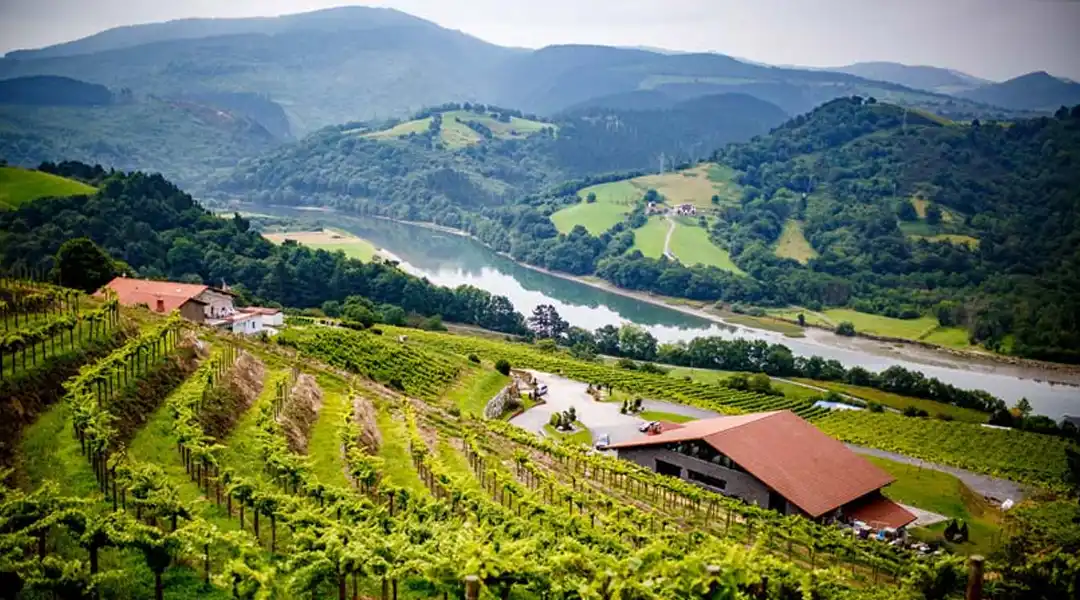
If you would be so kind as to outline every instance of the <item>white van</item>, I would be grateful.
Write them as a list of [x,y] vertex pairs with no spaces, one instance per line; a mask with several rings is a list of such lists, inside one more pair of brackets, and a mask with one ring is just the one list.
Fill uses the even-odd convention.
[[533,393],[535,398],[536,397],[538,398],[548,393],[548,386],[545,384],[538,384],[535,388]]

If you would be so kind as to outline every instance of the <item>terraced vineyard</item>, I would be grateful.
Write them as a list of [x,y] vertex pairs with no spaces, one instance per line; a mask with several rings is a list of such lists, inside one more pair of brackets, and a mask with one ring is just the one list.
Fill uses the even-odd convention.
[[385,332],[397,335],[408,335],[409,344],[426,349],[433,353],[449,353],[464,357],[474,354],[491,362],[505,357],[513,366],[558,374],[578,381],[612,387],[645,398],[670,401],[694,406],[726,414],[737,414],[788,409],[807,419],[815,419],[828,413],[827,409],[816,407],[808,400],[741,391],[721,386],[677,379],[578,360],[561,353],[547,353],[523,344],[516,344],[442,333],[422,332],[387,327]]
[[1065,439],[1011,429],[994,428],[962,422],[910,418],[888,413],[872,413],[861,411],[837,411],[815,423],[824,431],[843,441],[902,454],[994,476],[1051,487],[1064,487],[1067,470],[1066,447],[1080,452],[1079,447]]
[[461,406],[481,406],[494,387],[486,384],[490,360],[470,361],[461,353],[501,354],[514,363],[734,413],[781,406],[785,400],[586,363],[510,344],[388,327],[383,335],[332,328],[288,329],[273,344],[238,338],[140,310],[119,309],[111,327],[130,331],[125,342],[108,353],[86,358],[79,375],[67,378],[67,397],[44,412],[17,442],[20,460],[0,491],[0,581],[4,598],[352,598],[617,599],[720,598],[853,600],[938,598],[926,590],[957,590],[962,577],[961,558],[915,558],[887,544],[853,538],[841,530],[751,506],[581,446],[544,439],[505,423],[462,414]]

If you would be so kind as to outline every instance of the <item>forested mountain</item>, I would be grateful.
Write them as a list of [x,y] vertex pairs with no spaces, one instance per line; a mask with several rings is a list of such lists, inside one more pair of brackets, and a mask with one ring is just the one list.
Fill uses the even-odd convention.
[[[514,202],[475,202],[483,196],[462,192],[461,197],[431,195],[432,175],[414,180],[383,178],[383,197],[361,186],[351,191],[339,165],[353,161],[357,167],[392,174],[394,164],[408,165],[400,173],[425,173],[406,162],[430,151],[417,142],[373,143],[337,130],[325,132],[324,151],[291,163],[292,151],[246,165],[229,182],[238,190],[259,189],[272,200],[277,190],[295,190],[295,202],[333,190],[338,206],[460,227],[520,261],[576,274],[596,274],[623,287],[697,299],[765,305],[846,306],[902,319],[933,313],[943,325],[965,325],[972,340],[1007,353],[1064,361],[1080,361],[1080,316],[1075,298],[1080,291],[1080,168],[1080,106],[1049,117],[1006,123],[952,124],[931,116],[862,98],[844,98],[829,103],[747,143],[731,145],[713,157],[736,172],[731,184],[742,192],[736,203],[719,206],[709,220],[712,237],[749,277],[712,267],[688,266],[664,258],[650,259],[631,249],[644,201],[609,231],[593,236],[581,226],[562,236],[548,218],[555,211],[580,199],[575,194],[584,187],[621,177],[587,177]],[[799,222],[817,256],[804,264],[775,256],[774,247],[787,221]],[[558,139],[540,136],[512,142],[493,163],[474,163],[493,173],[512,164],[510,148],[554,146]],[[522,192],[541,187],[566,170],[557,168],[547,177],[527,180]],[[358,185],[380,179],[360,175]]]
[[1004,82],[986,85],[960,94],[963,98],[1015,110],[1053,111],[1062,106],[1072,106],[1080,102],[1080,83],[1058,78],[1041,71],[1027,74]]
[[[390,129],[388,125],[354,123],[327,128],[259,158],[243,161],[235,173],[218,183],[219,195],[248,197],[259,202],[279,204],[325,204],[376,211],[393,210],[396,217],[428,221],[436,213],[448,218],[459,211],[512,203],[573,178],[595,176],[603,173],[654,168],[663,153],[669,164],[692,161],[707,156],[714,148],[733,141],[745,141],[783,121],[785,115],[777,107],[745,95],[720,95],[679,103],[670,109],[641,111],[589,108],[555,117],[548,128],[534,121],[530,127],[540,128],[530,135],[486,138],[463,127],[465,123],[482,131],[486,129],[470,119],[469,114],[505,114],[506,120],[526,116],[515,110],[468,105],[468,111],[455,104],[420,112],[417,119]],[[447,133],[452,127],[474,137],[470,143],[455,144],[461,133],[447,141]],[[437,124],[430,121],[432,113],[440,114]]]
[[[280,139],[252,118],[208,104],[186,100],[124,95],[122,99],[98,106],[26,104],[26,97],[18,104],[0,104],[0,157],[10,164],[31,167],[45,161],[78,160],[123,170],[139,169],[150,172],[162,172],[185,186],[196,188],[205,184],[206,178],[219,171],[230,172],[241,158],[265,152],[280,143]],[[76,82],[63,88],[88,89],[95,93],[101,87]],[[0,82],[1,90],[6,82]]]
[[919,65],[908,65],[891,62],[861,62],[844,66],[827,69],[831,71],[846,73],[868,79],[889,82],[915,89],[947,94],[956,94],[974,89],[992,82],[950,69]]
[[63,77],[45,76],[31,76],[0,81],[0,104],[7,105],[52,106],[101,106],[113,103],[115,99],[113,93],[106,87]]
[[94,195],[39,199],[0,214],[0,268],[49,270],[61,245],[69,239],[87,237],[103,248],[128,271],[143,277],[228,285],[243,298],[273,302],[292,307],[319,307],[325,302],[357,295],[423,315],[435,315],[511,333],[523,332],[523,317],[514,311],[509,300],[465,285],[454,290],[438,287],[379,261],[365,263],[321,250],[316,251],[290,242],[278,247],[265,239],[243,218],[222,219],[212,214],[160,175],[108,173],[77,163],[46,165],[49,171],[72,177],[91,177],[100,190]]
[[357,6],[274,18],[177,21],[109,30],[88,38],[40,50],[15,52],[0,60],[0,79],[41,74],[67,76],[117,89],[127,88],[164,97],[194,94],[236,93],[257,94],[286,108],[292,134],[299,136],[325,126],[347,122],[409,115],[424,106],[463,101],[493,103],[547,116],[599,97],[651,89],[680,100],[724,93],[744,93],[772,103],[790,114],[799,114],[835,97],[859,94],[930,110],[951,118],[1001,118],[1015,113],[970,101],[836,72],[767,67],[716,54],[675,54],[597,46],[558,46],[530,51],[497,46],[396,11]]

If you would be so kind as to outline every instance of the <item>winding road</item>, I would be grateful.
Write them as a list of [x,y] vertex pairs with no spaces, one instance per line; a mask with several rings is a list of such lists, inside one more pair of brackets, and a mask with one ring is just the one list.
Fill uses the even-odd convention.
[[676,256],[670,251],[670,242],[676,228],[676,222],[668,215],[664,216],[669,223],[669,228],[665,238],[663,253],[668,258],[672,260],[678,260]]

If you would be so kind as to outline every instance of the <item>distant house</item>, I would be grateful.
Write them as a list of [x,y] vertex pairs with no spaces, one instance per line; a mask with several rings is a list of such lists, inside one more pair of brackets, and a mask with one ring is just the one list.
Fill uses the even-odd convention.
[[663,212],[663,207],[655,202],[648,202],[646,209],[646,215],[659,214]]
[[675,207],[675,213],[680,216],[694,216],[698,213],[695,205],[687,203],[679,205]]
[[115,292],[120,303],[127,306],[146,305],[151,311],[165,314],[177,309],[183,317],[194,322],[224,329],[239,334],[254,334],[264,330],[266,325],[279,326],[283,324],[283,316],[280,310],[260,307],[238,308],[234,306],[235,295],[226,289],[213,288],[207,285],[145,280],[122,277],[117,277],[104,286]]
[[679,424],[662,422],[641,438],[607,446],[618,451],[618,456],[667,475],[681,478],[710,490],[786,514],[797,514],[821,521],[861,522],[871,529],[901,529],[915,521],[916,516],[882,495],[880,490],[895,479],[789,410],[715,418]]

